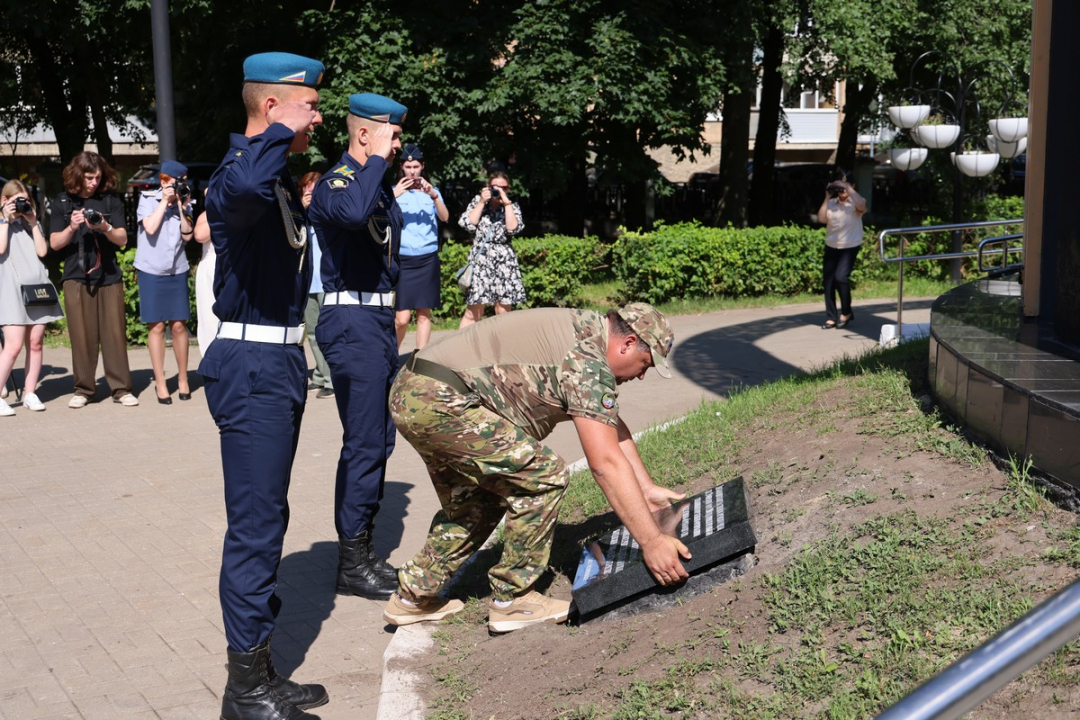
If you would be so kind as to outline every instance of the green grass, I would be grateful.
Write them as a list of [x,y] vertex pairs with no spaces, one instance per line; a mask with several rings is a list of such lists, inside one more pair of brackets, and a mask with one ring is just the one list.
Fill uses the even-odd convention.
[[[1080,569],[1080,527],[1048,522],[1055,510],[1040,486],[1031,482],[1029,462],[1013,458],[1006,471],[1005,493],[970,493],[948,517],[922,517],[903,503],[913,492],[910,473],[897,479],[890,496],[878,496],[863,489],[828,492],[833,505],[880,507],[879,513],[850,527],[836,527],[824,540],[802,544],[788,534],[782,544],[800,547],[789,562],[777,570],[728,584],[735,594],[740,583],[759,583],[763,606],[701,605],[700,634],[675,645],[657,644],[649,660],[619,668],[610,701],[553,709],[548,716],[597,720],[711,717],[750,719],[872,717],[1029,610],[1046,589],[1040,582],[1040,563]],[[638,447],[658,482],[671,487],[704,478],[722,483],[747,465],[748,438],[758,430],[789,432],[814,430],[829,413],[860,420],[861,432],[880,436],[895,453],[927,452],[973,468],[986,467],[986,450],[971,444],[936,411],[923,412],[928,349],[926,340],[845,360],[820,371],[736,392],[725,401],[706,403],[679,423],[643,436]],[[768,460],[746,479],[757,492],[778,493],[819,482],[823,473],[856,478],[872,472],[858,457],[823,463],[815,469]],[[1034,685],[1052,688],[1055,703],[1076,702],[1073,689],[1080,680],[1080,642],[1073,642],[1028,672]],[[607,502],[587,472],[573,477],[559,525],[579,523],[609,511]],[[1045,527],[1051,546],[1022,556],[1002,556],[995,538],[1031,523]],[[760,612],[772,634],[763,642],[733,641],[742,617]],[[451,701],[470,695],[457,684],[440,701],[441,718],[470,717],[467,701]],[[617,662],[635,638],[627,632],[609,635],[606,657]],[[819,398],[843,382],[852,401],[838,410]],[[790,510],[773,520],[789,524],[804,513]]]

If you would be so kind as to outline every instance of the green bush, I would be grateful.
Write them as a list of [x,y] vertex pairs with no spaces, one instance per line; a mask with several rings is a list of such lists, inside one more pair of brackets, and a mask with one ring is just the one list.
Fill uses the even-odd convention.
[[[616,277],[624,284],[628,299],[659,304],[670,300],[722,296],[751,296],[823,291],[822,263],[825,230],[791,226],[763,227],[742,229],[705,227],[696,222],[661,226],[650,232],[625,232],[613,248],[613,264]],[[853,283],[868,277],[878,277],[889,272],[877,257],[873,231],[867,230],[861,255],[852,276]]]
[[[592,281],[606,254],[606,247],[595,238],[587,237],[583,238],[553,235],[540,237],[514,239],[513,244],[520,266],[527,299],[520,307],[574,306],[580,299],[579,295],[583,284]],[[465,296],[456,283],[456,273],[467,261],[470,244],[450,243],[441,250],[442,305],[432,314],[442,318],[460,317],[465,307]]]

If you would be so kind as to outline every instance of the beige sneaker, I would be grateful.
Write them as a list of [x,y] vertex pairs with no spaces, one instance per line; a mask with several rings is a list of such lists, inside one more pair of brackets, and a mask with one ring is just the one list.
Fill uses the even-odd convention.
[[461,601],[455,599],[450,600],[439,597],[432,597],[424,598],[414,605],[405,604],[397,593],[394,593],[388,602],[383,615],[385,621],[389,624],[396,626],[401,626],[426,621],[437,621],[463,610],[465,606]]
[[85,407],[89,403],[88,397],[76,394],[69,400],[68,407],[73,409],[77,409]]
[[10,406],[4,399],[0,398],[0,417],[13,416],[15,415],[15,411]]
[[542,622],[561,623],[566,621],[569,613],[570,602],[544,596],[534,591],[531,591],[525,595],[517,598],[507,608],[499,608],[493,601],[489,602],[489,629],[494,632],[508,632]]
[[132,393],[128,393],[118,398],[114,396],[113,401],[127,407],[139,406],[139,401]]

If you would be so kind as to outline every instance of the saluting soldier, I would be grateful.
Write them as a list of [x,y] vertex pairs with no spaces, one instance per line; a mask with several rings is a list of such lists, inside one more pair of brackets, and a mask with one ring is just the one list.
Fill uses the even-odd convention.
[[316,717],[302,710],[326,704],[328,697],[323,685],[299,685],[276,674],[271,663],[269,641],[281,603],[274,592],[289,515],[287,492],[304,409],[307,365],[301,344],[304,336],[302,320],[312,273],[304,207],[285,165],[289,153],[306,151],[314,128],[321,123],[318,88],[325,67],[318,61],[286,53],[263,53],[245,59],[243,98],[247,115],[246,133],[231,135],[231,147],[210,182],[205,208],[216,256],[214,313],[220,321],[215,338],[200,364],[208,405],[220,432],[228,528],[223,545],[220,591],[228,648],[228,680],[222,700],[221,720],[308,720]]
[[387,460],[394,449],[396,430],[386,405],[398,362],[395,326],[395,290],[400,272],[399,252],[403,218],[386,175],[401,144],[399,138],[407,110],[403,105],[376,93],[351,94],[347,122],[350,144],[338,163],[318,181],[309,210],[322,252],[321,275],[325,295],[315,335],[329,366],[343,432],[343,444],[336,473],[335,524],[339,539],[339,563],[336,584],[337,593],[387,599],[397,586],[396,570],[375,553],[372,543],[373,520],[382,500]]

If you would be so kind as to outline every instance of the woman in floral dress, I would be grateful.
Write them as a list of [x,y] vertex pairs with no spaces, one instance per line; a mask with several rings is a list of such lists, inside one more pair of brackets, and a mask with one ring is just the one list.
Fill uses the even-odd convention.
[[509,313],[512,305],[524,302],[526,297],[517,257],[511,245],[511,237],[521,232],[524,227],[520,206],[508,198],[509,180],[505,172],[493,171],[489,176],[488,185],[471,201],[458,223],[474,235],[468,261],[473,264],[472,281],[466,296],[467,307],[458,328],[467,327],[483,318],[485,305],[494,305],[496,314]]

